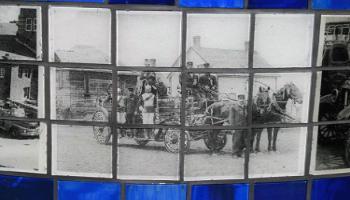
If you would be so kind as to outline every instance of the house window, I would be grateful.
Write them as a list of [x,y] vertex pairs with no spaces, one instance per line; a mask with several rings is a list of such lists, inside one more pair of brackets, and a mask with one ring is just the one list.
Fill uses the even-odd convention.
[[24,96],[26,99],[30,99],[30,87],[26,87],[22,89],[24,90]]
[[18,73],[18,77],[21,78],[24,76],[24,77],[29,78],[30,78],[31,74],[31,70],[29,69],[27,69],[20,67]]
[[5,77],[5,68],[0,68],[0,79],[6,78]]
[[33,29],[33,19],[31,18],[26,18],[25,30],[28,31],[32,31]]

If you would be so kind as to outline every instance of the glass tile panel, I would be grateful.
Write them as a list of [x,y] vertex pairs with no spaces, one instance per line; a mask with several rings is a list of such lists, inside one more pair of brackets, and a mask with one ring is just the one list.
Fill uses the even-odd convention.
[[349,199],[350,183],[350,177],[343,177],[339,178],[335,178],[319,179],[314,180],[312,186],[312,194],[311,199],[314,200],[345,200]]
[[255,184],[254,193],[254,199],[257,200],[270,200],[274,199],[293,200],[306,200],[307,181],[293,181],[293,182],[289,182],[263,183],[259,183]]
[[120,198],[120,185],[116,183],[98,182],[89,182],[67,181],[58,181],[58,200],[114,200],[119,200]]
[[194,7],[213,8],[243,8],[244,4],[244,0],[180,0],[180,6],[183,7]]
[[126,200],[165,200],[163,199],[170,200],[186,200],[186,185],[182,184],[177,185],[173,184],[159,184],[145,185],[127,184],[126,186],[126,190],[125,194],[126,196]]
[[249,198],[249,188],[248,184],[243,184],[223,185],[219,184],[217,185],[193,185],[192,188],[191,199],[194,200],[248,200]]
[[114,4],[142,4],[159,5],[174,5],[175,1],[173,0],[109,0],[109,3]]
[[350,9],[350,5],[349,0],[313,0],[313,4],[312,4],[314,9]]
[[54,187],[53,180],[49,179],[24,177],[10,176],[0,175],[0,198],[4,200],[52,200],[54,199],[53,195],[53,191]]
[[302,9],[307,8],[308,4],[308,1],[306,0],[250,0],[249,3],[249,8],[269,8],[273,9],[278,8],[299,9]]

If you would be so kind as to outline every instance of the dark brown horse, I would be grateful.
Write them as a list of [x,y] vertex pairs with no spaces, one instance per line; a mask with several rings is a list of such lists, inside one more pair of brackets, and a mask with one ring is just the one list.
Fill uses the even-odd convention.
[[[213,103],[205,110],[208,116],[206,124],[211,123],[217,125],[225,125],[223,124],[234,126],[232,125],[239,126],[246,126],[246,107],[245,103],[239,103],[238,101],[230,100],[225,101],[221,101]],[[232,137],[232,154],[236,156],[241,157],[244,149],[249,142],[246,141],[247,135],[247,130],[234,130]]]
[[[259,92],[254,99],[253,108],[253,122],[258,124],[281,123],[290,120],[295,120],[289,116],[286,112],[286,105],[288,100],[291,99],[295,103],[301,104],[303,101],[302,93],[293,82],[286,84],[276,93],[271,96],[267,89],[261,88]],[[278,134],[280,128],[267,128],[268,138],[268,151],[277,151],[276,143]],[[251,147],[251,151],[255,150],[256,152],[260,152],[260,142],[261,134],[264,128],[253,129],[253,134],[250,143]],[[256,139],[256,144],[254,150],[253,144]]]

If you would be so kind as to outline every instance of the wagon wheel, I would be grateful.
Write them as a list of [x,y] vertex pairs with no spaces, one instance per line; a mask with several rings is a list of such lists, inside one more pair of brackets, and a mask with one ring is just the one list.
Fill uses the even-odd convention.
[[[328,125],[320,125],[319,127],[318,136],[318,140],[320,144],[326,144],[331,141],[335,141],[337,139],[338,129],[337,131],[338,126],[335,124],[332,124]],[[326,112],[325,112],[321,114],[320,121],[331,121],[335,120],[335,116],[330,113]]]
[[219,130],[210,130],[212,131],[208,131],[207,135],[208,136],[204,138],[204,142],[207,148],[211,151],[215,152],[219,151],[223,149],[227,142],[227,137],[225,133],[223,133]]
[[[93,131],[94,137],[99,144],[107,144],[109,141],[111,137],[111,131],[109,127],[103,126],[93,126]],[[96,122],[100,122],[107,121],[108,118],[103,111],[100,110],[95,112],[92,118],[92,120]]]
[[144,129],[139,129],[135,130],[136,132],[136,134],[134,135],[136,135],[134,139],[136,143],[140,146],[144,146],[150,141],[148,140],[147,139],[142,137]]
[[[180,141],[181,133],[181,132],[182,131],[169,129],[164,131],[166,131],[164,138],[164,143],[166,148],[168,152],[174,153],[178,153],[180,150],[181,139]],[[185,135],[184,139],[185,139],[184,143],[184,147],[183,151],[186,152],[188,152],[190,148],[190,136],[188,132],[189,131],[184,131]]]

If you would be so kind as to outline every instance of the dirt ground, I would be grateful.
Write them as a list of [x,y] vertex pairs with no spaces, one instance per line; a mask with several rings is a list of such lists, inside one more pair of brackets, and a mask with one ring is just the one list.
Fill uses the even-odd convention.
[[27,138],[29,139],[13,139],[7,138],[2,133],[0,136],[0,168],[8,168],[12,170],[23,170],[38,171],[39,159],[39,139]]
[[57,131],[57,170],[66,172],[89,173],[108,174],[112,174],[112,147],[111,143],[106,145],[98,144],[93,137],[92,127],[88,126],[58,126]]
[[344,160],[345,150],[345,146],[343,141],[338,141],[340,142],[336,142],[322,145],[320,143],[317,147],[316,166],[316,170],[342,169],[347,168],[348,168]]
[[266,130],[264,130],[261,137],[260,148],[261,152],[255,153],[250,154],[249,171],[249,177],[259,177],[282,176],[299,175],[303,175],[304,167],[305,154],[306,142],[307,133],[305,128],[286,128],[284,129],[280,129],[277,140],[277,152],[272,152],[274,151],[268,152],[267,149],[268,143]]

